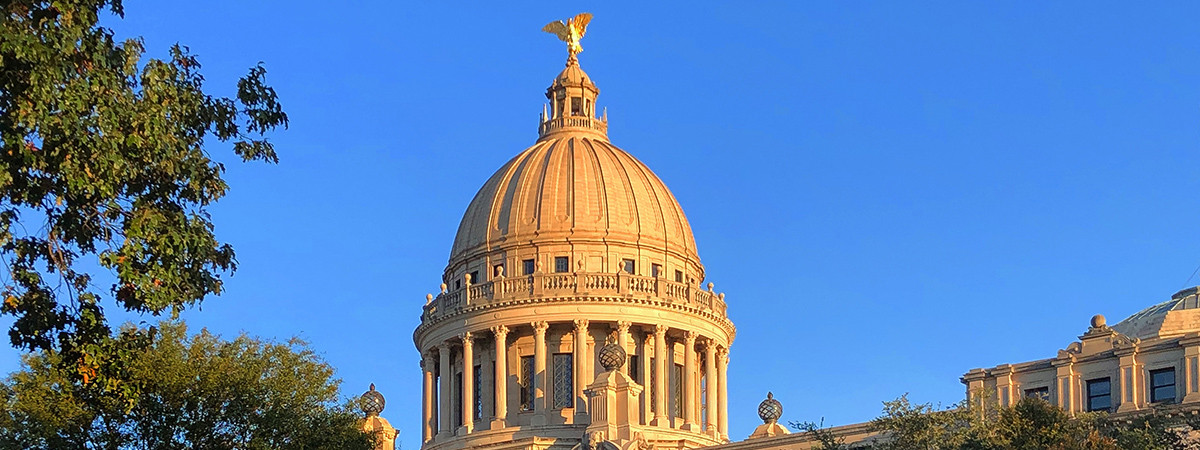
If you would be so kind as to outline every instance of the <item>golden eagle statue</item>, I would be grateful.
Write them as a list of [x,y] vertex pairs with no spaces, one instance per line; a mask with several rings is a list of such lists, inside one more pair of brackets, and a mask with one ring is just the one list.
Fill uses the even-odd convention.
[[554,34],[561,40],[567,43],[569,56],[572,57],[583,50],[579,42],[585,34],[587,25],[592,18],[592,14],[584,12],[564,21],[557,21],[549,23],[542,28],[542,31]]

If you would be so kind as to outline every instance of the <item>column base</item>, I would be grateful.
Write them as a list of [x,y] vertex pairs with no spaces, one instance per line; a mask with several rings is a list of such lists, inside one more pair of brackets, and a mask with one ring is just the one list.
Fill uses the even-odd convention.
[[471,425],[465,425],[457,428],[455,435],[458,436],[464,436],[472,432],[474,427]]
[[680,429],[684,431],[703,433],[705,431],[702,426],[694,423],[685,423]]
[[546,426],[548,422],[545,411],[541,412],[535,412],[531,419],[531,426],[537,427]]
[[1182,401],[1184,403],[1190,403],[1200,401],[1200,392],[1193,392],[1185,395]]
[[651,426],[663,427],[670,428],[671,426],[669,418],[665,416],[655,416],[650,423]]
[[506,423],[506,419],[502,418],[498,418],[494,419],[490,422],[489,430],[498,430],[507,427]]
[[577,425],[584,424],[590,424],[590,416],[585,412],[583,413],[578,413],[574,414],[573,419],[573,424]]
[[448,430],[440,430],[435,436],[432,440],[436,442],[442,442],[454,436],[454,433]]

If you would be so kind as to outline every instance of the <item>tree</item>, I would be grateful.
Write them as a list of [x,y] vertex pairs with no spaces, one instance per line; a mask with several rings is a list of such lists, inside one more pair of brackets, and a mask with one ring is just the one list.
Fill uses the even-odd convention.
[[963,402],[949,409],[936,408],[929,404],[914,405],[905,396],[885,404],[883,415],[873,421],[874,427],[888,437],[874,448],[899,450],[984,449],[1006,450],[1012,449],[1101,450],[1136,449],[1141,450],[1200,449],[1200,442],[1190,437],[1189,430],[1200,429],[1200,420],[1191,415],[1173,415],[1155,409],[1136,416],[1114,418],[1104,413],[1082,413],[1072,417],[1060,408],[1040,399],[1026,398],[1009,407],[995,407],[981,408],[979,401]]
[[16,318],[8,334],[14,347],[51,352],[84,383],[129,401],[136,397],[135,387],[121,381],[131,352],[151,339],[148,329],[128,329],[123,339],[114,340],[101,304],[107,300],[128,311],[154,314],[175,313],[223,290],[221,276],[236,268],[234,249],[216,239],[206,207],[223,196],[227,190],[222,165],[210,159],[205,144],[226,143],[244,160],[278,161],[275,150],[262,134],[288,123],[274,90],[264,82],[265,70],[260,63],[237,83],[236,98],[215,97],[204,93],[199,61],[179,44],[170,49],[170,59],[145,58],[141,39],[114,40],[113,31],[97,24],[101,14],[123,15],[122,0],[9,0],[0,5],[0,219],[0,257],[6,270],[0,273],[0,313]]
[[181,449],[372,449],[374,438],[361,430],[361,417],[353,412],[351,404],[337,405],[339,380],[332,379],[333,369],[319,358],[304,342],[294,338],[286,343],[267,342],[244,335],[228,342],[204,330],[189,337],[185,324],[166,321],[150,346],[135,352],[130,381],[141,385],[142,399],[127,413],[123,403],[113,399],[92,399],[92,390],[61,369],[56,352],[41,352],[24,357],[23,368],[0,383],[0,449]]

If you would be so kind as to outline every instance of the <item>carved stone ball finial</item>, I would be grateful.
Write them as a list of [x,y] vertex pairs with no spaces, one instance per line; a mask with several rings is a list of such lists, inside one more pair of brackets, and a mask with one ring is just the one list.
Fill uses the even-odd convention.
[[1097,314],[1091,318],[1091,328],[1102,328],[1106,326],[1106,318],[1102,315]]
[[709,282],[707,285],[708,291],[712,292],[715,286],[713,282]]
[[601,365],[605,370],[609,372],[620,369],[626,363],[627,357],[627,352],[616,342],[610,341],[601,348],[598,358]]
[[427,294],[426,297],[426,304],[427,304],[431,303],[433,299],[433,295],[431,294]]
[[369,390],[362,395],[362,412],[369,417],[373,416],[377,416],[384,410],[385,404],[385,400],[382,394],[375,390],[375,385],[372,383],[369,388]]
[[440,286],[440,290],[442,294],[446,293],[447,289],[447,284],[445,283],[441,283]]
[[775,423],[782,415],[783,408],[780,402],[774,399],[772,393],[768,391],[767,398],[761,402],[758,408],[758,414],[765,424]]

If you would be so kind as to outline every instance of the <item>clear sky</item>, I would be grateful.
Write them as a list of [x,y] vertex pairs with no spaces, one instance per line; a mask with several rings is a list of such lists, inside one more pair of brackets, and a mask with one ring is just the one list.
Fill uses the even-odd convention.
[[[547,6],[521,3],[240,1],[158,2],[128,0],[126,20],[110,22],[121,37],[141,35],[155,56],[180,41],[200,57],[210,90],[229,95],[237,77],[261,59],[291,118],[291,129],[276,134],[280,165],[235,164],[227,147],[211,148],[227,164],[232,193],[213,210],[218,234],[236,247],[241,265],[224,295],[185,315],[191,324],[231,335],[241,330],[265,337],[303,336],[337,368],[347,394],[359,394],[373,381],[389,401],[384,416],[400,429],[404,448],[419,448],[420,370],[411,338],[426,293],[436,291],[461,214],[477,189],[500,165],[534,141],[544,91],[565,60],[563,43],[539,31],[543,24],[587,10],[595,14],[579,60],[601,89],[598,105],[608,107],[611,140],[650,166],[674,192],[689,217],[707,273],[726,296],[738,332],[729,366],[732,437],[744,439],[758,422],[755,407],[771,389],[785,407],[784,419],[843,424],[871,420],[882,402],[907,392],[916,401],[952,403],[964,396],[958,377],[971,368],[1052,357],[1085,330],[1092,314],[1105,313],[1113,323],[1178,291],[1200,263],[1200,26],[1200,2],[909,2],[731,2],[709,3],[612,2]],[[0,374],[17,368],[17,353],[0,349]]]

